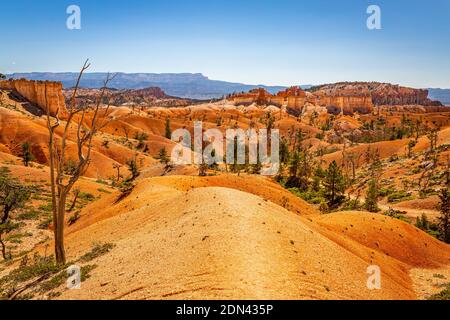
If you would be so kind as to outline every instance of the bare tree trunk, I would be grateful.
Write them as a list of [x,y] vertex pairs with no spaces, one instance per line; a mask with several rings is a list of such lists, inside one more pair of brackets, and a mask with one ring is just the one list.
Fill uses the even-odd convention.
[[66,198],[67,196],[64,191],[59,195],[58,212],[58,216],[56,224],[55,232],[56,230],[55,237],[55,249],[56,259],[58,263],[65,264],[66,260],[64,245],[64,237],[65,215],[65,210]]
[[[105,82],[95,106],[92,108],[88,107],[76,108],[76,96],[77,92],[83,72],[89,68],[90,64],[86,61],[80,72],[70,103],[69,112],[64,128],[63,134],[56,148],[54,137],[54,132],[60,124],[58,116],[59,112],[59,107],[56,113],[56,122],[53,126],[51,123],[49,108],[47,106],[47,124],[49,132],[50,174],[51,183],[52,203],[55,249],[56,260],[58,264],[66,264],[66,259],[64,245],[64,233],[66,206],[67,197],[74,185],[89,166],[92,147],[92,141],[94,136],[98,131],[100,127],[99,122],[101,104],[105,95],[108,82],[112,80],[109,74]],[[78,161],[74,172],[68,177],[63,170],[66,163],[66,146],[70,128],[74,120],[75,115],[82,113],[76,121],[76,129]],[[90,109],[93,114],[89,121],[90,127],[85,123],[88,122],[86,115]],[[109,104],[105,109],[104,118],[108,116]],[[45,97],[47,101],[47,89],[45,86]]]
[[6,251],[6,246],[2,239],[2,234],[0,234],[0,240],[1,248],[2,256],[4,260],[7,260]]
[[8,220],[10,211],[12,209],[8,206],[5,206],[3,210],[3,216],[0,222],[0,224],[4,224]]
[[80,192],[79,188],[78,190],[76,190],[74,198],[72,202],[71,206],[68,211],[71,212],[74,208],[76,204],[76,202],[80,193]]
[[[50,172],[51,188],[52,204],[53,230],[55,240],[57,237],[57,223],[58,219],[57,214],[57,198],[56,191],[55,170],[54,137],[54,130],[59,126],[59,122],[58,118],[56,124],[52,126],[50,119],[50,112],[47,106],[47,122],[49,133],[49,154]],[[45,86],[45,97],[47,100],[47,86]],[[55,254],[57,251],[56,240],[55,242]]]

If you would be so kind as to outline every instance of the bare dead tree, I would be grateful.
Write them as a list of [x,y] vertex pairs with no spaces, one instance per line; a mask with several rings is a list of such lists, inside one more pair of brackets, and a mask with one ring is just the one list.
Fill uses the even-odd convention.
[[121,128],[123,131],[125,135],[126,141],[129,141],[129,137],[130,129],[126,124],[122,124],[121,127]]
[[122,165],[118,163],[114,163],[113,165],[113,169],[116,169],[117,171],[117,183],[120,179],[120,170],[122,167]]
[[350,167],[351,165],[352,175],[352,179],[355,180],[356,178],[356,170],[359,166],[359,162],[362,156],[362,154],[354,153],[355,152],[351,152],[347,154],[347,159],[349,162]]
[[72,212],[76,205],[76,203],[80,194],[81,191],[79,187],[78,189],[77,187],[73,189],[73,193],[74,197],[72,201],[72,203],[69,209],[68,208],[68,212]]
[[[104,85],[94,106],[82,106],[77,109],[76,102],[76,97],[82,75],[90,66],[88,59],[80,71],[75,88],[72,95],[68,109],[67,119],[64,125],[61,138],[57,140],[55,136],[56,129],[61,126],[61,122],[59,118],[60,107],[58,107],[53,120],[48,106],[47,97],[47,86],[45,86],[45,95],[47,110],[47,124],[49,133],[50,173],[52,202],[53,224],[55,243],[55,254],[57,263],[65,264],[66,260],[64,245],[64,233],[66,206],[67,197],[74,185],[85,172],[89,165],[91,157],[92,145],[93,138],[106,123],[106,119],[109,113],[109,103],[106,108],[101,108],[107,91],[107,85],[113,78],[109,74],[104,82]],[[73,171],[69,176],[65,174],[64,167],[66,160],[69,129],[75,124],[77,153],[78,159]],[[100,120],[103,115],[103,122]]]

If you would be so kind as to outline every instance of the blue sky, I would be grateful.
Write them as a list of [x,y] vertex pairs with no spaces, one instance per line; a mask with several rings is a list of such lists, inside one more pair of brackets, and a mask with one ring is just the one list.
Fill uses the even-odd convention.
[[[450,0],[407,1],[403,0],[372,1],[360,0],[307,0],[196,0],[130,0],[126,1],[78,0],[17,0],[2,2],[0,12],[0,73],[44,71],[54,72],[77,71],[87,57],[92,61],[91,71],[152,72],[185,72],[202,73],[212,79],[258,84],[281,85],[316,84],[340,81],[383,81],[418,87],[450,87]],[[380,5],[382,15],[382,30],[370,30],[366,28],[367,8],[371,4]],[[80,5],[82,30],[71,30],[66,29],[66,8],[72,4]]]

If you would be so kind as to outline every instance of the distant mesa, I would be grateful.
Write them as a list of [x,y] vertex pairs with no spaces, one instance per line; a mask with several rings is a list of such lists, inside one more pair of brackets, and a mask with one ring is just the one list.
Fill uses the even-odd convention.
[[[110,83],[110,88],[123,89],[142,89],[152,87],[157,87],[162,89],[166,94],[176,97],[194,99],[211,99],[220,98],[231,93],[248,91],[260,87],[264,88],[269,92],[274,93],[286,89],[284,86],[274,86],[252,85],[222,81],[212,80],[205,76],[199,73],[165,73],[161,74],[149,73],[117,73],[116,77]],[[31,80],[46,80],[50,81],[61,82],[64,88],[70,88],[75,86],[78,77],[78,73],[17,73],[6,76],[16,79],[25,78]],[[107,75],[106,73],[85,73],[81,81],[81,87],[86,88],[101,88]]]

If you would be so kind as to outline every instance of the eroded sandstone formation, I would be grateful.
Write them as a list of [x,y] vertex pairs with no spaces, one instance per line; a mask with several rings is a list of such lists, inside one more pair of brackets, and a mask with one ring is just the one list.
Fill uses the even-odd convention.
[[304,108],[310,105],[318,106],[326,108],[329,113],[351,115],[355,113],[366,114],[373,112],[376,106],[406,106],[410,105],[421,106],[428,112],[438,109],[443,105],[438,101],[433,101],[428,98],[428,90],[409,88],[385,83],[369,82],[343,82],[341,83],[329,84],[311,88],[308,92],[297,87],[293,87],[280,92],[276,95],[272,95],[263,89],[256,89],[246,93],[233,95],[228,99],[237,105],[257,103],[255,104],[266,105],[270,104],[280,107],[285,107],[289,113],[297,116],[303,112]]
[[261,105],[271,104],[280,107],[285,107],[289,113],[297,116],[301,114],[306,106],[315,106],[326,107],[331,113],[338,113],[353,114],[354,112],[365,113],[369,113],[374,109],[370,95],[365,93],[345,92],[322,92],[316,93],[307,92],[298,87],[292,87],[273,95],[262,89],[257,89],[253,90],[248,93],[237,94],[229,97],[230,101],[237,105],[248,105],[254,103]]
[[361,94],[355,93],[336,93],[332,94],[316,94],[318,106],[319,105],[327,108],[330,113],[338,114],[341,113],[348,115],[351,115],[357,112],[361,114],[367,114],[373,112],[373,104],[372,99],[369,95],[362,93]]
[[371,97],[374,105],[411,105],[434,106],[438,106],[443,105],[438,101],[433,101],[428,98],[428,90],[410,88],[386,83],[370,82],[340,82],[342,83],[328,84],[313,88],[312,91],[316,94],[341,96],[344,95],[366,95]]
[[45,114],[47,111],[47,105],[51,115],[54,116],[59,108],[59,116],[64,117],[67,113],[64,96],[63,95],[61,82],[39,81],[32,81],[24,79],[20,79],[16,80],[8,80],[0,81],[0,89],[14,91],[27,100],[41,109]]

